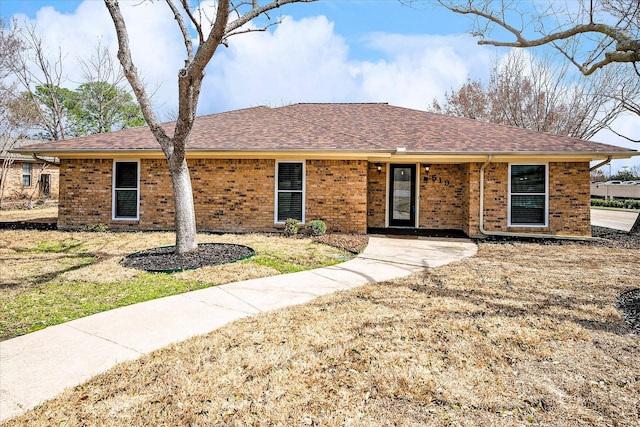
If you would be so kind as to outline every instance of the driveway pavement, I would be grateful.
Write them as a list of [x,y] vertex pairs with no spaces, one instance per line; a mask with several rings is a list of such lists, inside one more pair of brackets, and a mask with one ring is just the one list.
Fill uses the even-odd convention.
[[360,256],[348,262],[325,268],[228,284],[128,306],[79,319],[9,340],[0,342],[0,421],[27,411],[61,393],[64,389],[78,385],[122,362],[139,358],[145,354],[173,343],[214,330],[234,320],[259,313],[306,302],[318,296],[367,284],[405,276],[418,271],[439,266],[474,255],[477,250],[476,245],[468,241],[437,241],[425,239],[403,239],[371,237],[368,246]]
[[595,209],[591,209],[591,224],[595,226],[605,227],[629,232],[638,216],[637,212],[622,211],[616,210]]

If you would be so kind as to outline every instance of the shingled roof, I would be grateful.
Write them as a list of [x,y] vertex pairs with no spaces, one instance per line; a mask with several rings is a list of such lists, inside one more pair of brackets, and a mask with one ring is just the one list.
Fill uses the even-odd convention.
[[[191,133],[188,147],[189,151],[237,151],[241,152],[264,151],[336,151],[393,152],[404,147],[406,154],[456,154],[487,153],[500,154],[517,153],[521,154],[588,153],[626,157],[636,155],[635,150],[562,136],[398,107],[380,103],[358,103],[354,104],[298,104],[275,108],[261,106],[198,117]],[[52,156],[57,153],[114,152],[137,150],[156,152],[161,149],[147,126],[131,129],[53,142],[36,146],[21,147],[20,152],[42,152]],[[164,124],[168,132],[172,132],[174,122]]]

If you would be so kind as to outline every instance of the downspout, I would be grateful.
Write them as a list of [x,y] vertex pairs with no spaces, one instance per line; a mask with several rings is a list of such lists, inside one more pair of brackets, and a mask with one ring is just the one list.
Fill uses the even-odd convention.
[[60,166],[60,162],[51,161],[40,157],[35,153],[33,153],[32,156],[34,159],[38,161],[49,165]]
[[590,172],[594,171],[594,170],[606,165],[611,162],[613,156],[609,155],[606,160],[590,168]]
[[489,155],[485,163],[480,168],[480,196],[479,204],[480,208],[479,219],[479,230],[483,235],[488,236],[516,237],[566,240],[592,240],[592,237],[576,236],[553,235],[545,234],[522,233],[512,232],[489,231],[484,228],[484,172],[486,168],[491,162],[493,155]]

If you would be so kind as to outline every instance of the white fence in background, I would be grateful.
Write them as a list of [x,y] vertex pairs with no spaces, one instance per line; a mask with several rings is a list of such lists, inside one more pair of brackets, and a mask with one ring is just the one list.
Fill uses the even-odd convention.
[[608,200],[615,200],[640,199],[640,185],[622,184],[612,184],[601,182],[596,183],[591,183],[591,198],[600,198]]

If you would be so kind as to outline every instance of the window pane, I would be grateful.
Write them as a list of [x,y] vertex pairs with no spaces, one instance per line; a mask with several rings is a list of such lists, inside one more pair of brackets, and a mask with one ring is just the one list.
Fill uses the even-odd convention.
[[393,203],[392,220],[410,220],[411,218],[412,185],[413,181],[412,176],[412,168],[404,168],[394,167],[393,194]]
[[32,186],[31,185],[32,177],[32,164],[30,163],[23,163],[22,166],[22,185],[28,187]]
[[297,219],[298,221],[302,221],[302,192],[278,192],[278,222],[283,222],[289,218]]
[[137,162],[117,162],[115,167],[116,169],[116,175],[115,184],[116,188],[137,188]]
[[133,218],[137,217],[137,190],[116,190],[116,217],[122,217]]
[[545,165],[511,165],[511,193],[545,193]]
[[303,179],[302,173],[303,167],[302,163],[279,163],[278,168],[278,190],[297,190],[301,191]]
[[518,224],[544,225],[545,221],[545,195],[533,195],[529,196],[525,195],[515,195],[511,197],[511,224]]

